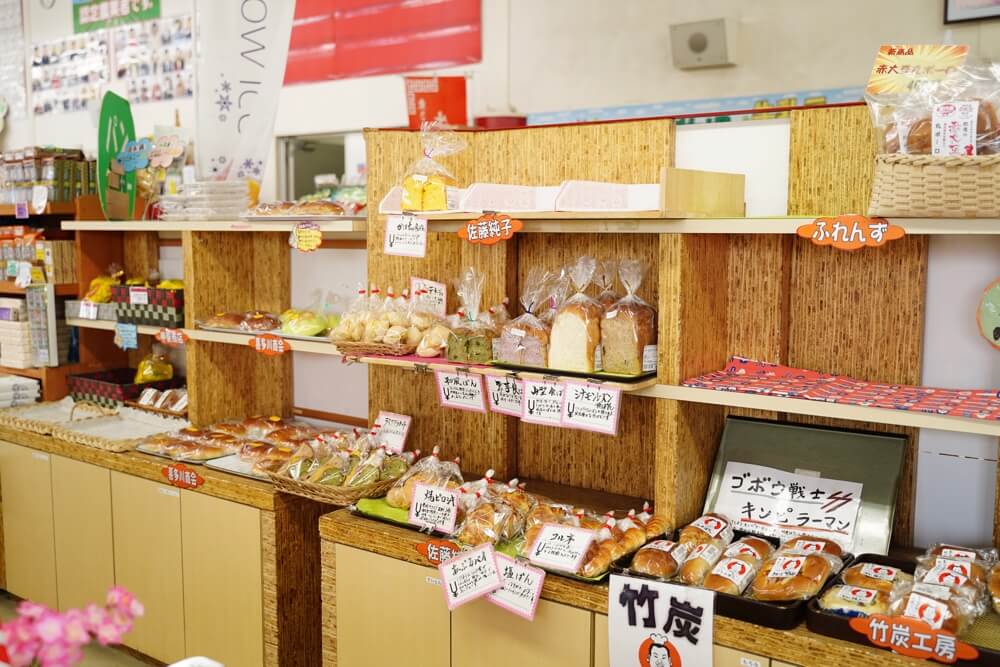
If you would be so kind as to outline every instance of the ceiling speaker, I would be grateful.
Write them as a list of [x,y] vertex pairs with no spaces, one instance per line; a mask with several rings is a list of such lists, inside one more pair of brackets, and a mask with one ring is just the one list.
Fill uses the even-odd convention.
[[735,52],[736,24],[728,18],[710,20],[670,25],[670,32],[672,57],[674,66],[680,69],[692,69],[735,65]]

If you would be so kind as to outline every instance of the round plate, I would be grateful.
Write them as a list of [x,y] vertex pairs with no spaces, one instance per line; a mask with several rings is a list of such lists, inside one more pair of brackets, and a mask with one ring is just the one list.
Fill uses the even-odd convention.
[[982,299],[977,310],[977,320],[980,333],[990,344],[1000,351],[1000,279],[996,279],[984,292]]

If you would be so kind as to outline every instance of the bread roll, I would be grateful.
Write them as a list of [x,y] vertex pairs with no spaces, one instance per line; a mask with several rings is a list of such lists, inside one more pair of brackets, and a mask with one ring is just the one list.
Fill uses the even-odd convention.
[[804,555],[819,553],[825,553],[838,558],[843,558],[843,550],[836,542],[824,538],[811,536],[799,536],[791,538],[783,543],[778,552],[781,554]]
[[705,577],[704,588],[737,596],[741,595],[756,573],[756,568],[744,558],[729,557],[721,559],[712,569],[710,573]]
[[890,605],[889,614],[893,616],[904,616],[926,622],[931,628],[943,630],[958,635],[963,634],[972,620],[968,602],[959,598],[936,597],[916,584],[894,597]]
[[740,539],[729,546],[724,552],[724,557],[742,559],[753,567],[755,571],[759,569],[764,561],[768,559],[773,554],[774,549],[770,542],[761,538],[748,536]]
[[669,525],[667,519],[661,515],[653,514],[649,518],[645,523],[644,530],[647,540],[653,539],[666,533],[669,528]]
[[614,542],[611,540],[605,540],[598,544],[596,539],[588,549],[588,552],[584,559],[584,563],[579,572],[582,576],[590,578],[598,577],[608,570],[611,564],[616,558],[614,554]]
[[750,594],[756,599],[767,601],[791,601],[799,599],[808,599],[818,592],[840,563],[839,559],[823,554],[810,555],[777,555],[765,562],[753,581]]
[[673,577],[687,557],[688,553],[687,546],[667,540],[656,540],[645,545],[635,554],[630,568],[637,572],[666,579]]
[[726,517],[720,514],[709,513],[701,517],[681,530],[679,541],[692,547],[707,542],[712,541],[723,547],[732,542],[733,530],[729,521]]
[[239,329],[245,317],[243,313],[220,313],[214,315],[204,322],[204,326],[212,328],[231,329]]
[[705,542],[696,546],[690,553],[680,569],[679,574],[679,579],[689,585],[701,585],[707,575],[719,560],[722,555],[722,551],[715,543]]
[[887,593],[891,592],[896,582],[905,583],[912,583],[912,576],[893,567],[871,563],[857,563],[844,570],[841,577],[846,585],[873,589]]
[[992,569],[989,576],[988,585],[988,590],[991,597],[994,610],[996,613],[1000,614],[1000,564],[996,564]]
[[819,600],[819,605],[824,611],[848,617],[865,616],[876,614],[887,614],[889,607],[889,594],[885,591],[853,585],[836,585],[830,587]]

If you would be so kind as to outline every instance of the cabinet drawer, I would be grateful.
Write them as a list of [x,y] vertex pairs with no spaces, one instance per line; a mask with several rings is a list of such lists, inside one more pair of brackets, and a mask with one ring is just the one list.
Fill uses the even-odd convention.
[[593,637],[594,654],[593,667],[609,667],[608,619],[606,615],[594,613],[594,632]]
[[724,646],[715,645],[713,653],[714,663],[715,667],[771,667],[771,662],[769,658]]

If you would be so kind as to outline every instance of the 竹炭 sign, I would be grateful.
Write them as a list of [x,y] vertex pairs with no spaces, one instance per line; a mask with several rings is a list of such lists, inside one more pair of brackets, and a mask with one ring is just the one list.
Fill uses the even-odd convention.
[[156,333],[155,337],[158,342],[172,348],[179,348],[185,346],[190,337],[186,333],[183,329],[163,328]]
[[908,657],[935,661],[946,664],[952,664],[959,660],[977,660],[980,654],[976,648],[958,640],[953,634],[939,629],[940,621],[936,629],[934,619],[948,612],[946,603],[928,598],[925,603],[919,600],[922,596],[911,594],[908,599],[918,601],[913,609],[904,613],[921,616],[925,621],[901,615],[892,617],[878,614],[850,619],[851,629],[865,636],[870,643]]
[[713,625],[715,592],[694,587],[664,583],[612,574],[610,579],[608,601],[608,633],[609,663],[611,667],[710,667],[713,663]]
[[509,240],[515,233],[523,228],[523,223],[505,214],[495,213],[486,213],[475,220],[467,223],[458,229],[457,233],[459,237],[474,244],[493,245],[501,241]]
[[72,8],[74,33],[83,33],[112,27],[123,24],[160,18],[160,0],[73,0]]
[[182,463],[170,464],[161,469],[161,473],[171,485],[184,489],[193,489],[202,485],[205,481],[196,471]]
[[804,224],[797,228],[797,236],[811,240],[817,246],[831,246],[837,249],[852,251],[865,247],[880,247],[891,241],[905,237],[905,230],[897,225],[893,225],[883,218],[871,218],[859,215],[840,215],[842,216],[816,218],[813,222]]
[[98,133],[97,180],[97,190],[105,217],[110,220],[131,220],[134,211],[136,192],[136,175],[134,171],[126,172],[123,165],[118,161],[117,156],[124,148],[127,143],[136,139],[132,113],[128,101],[112,92],[106,92],[103,98],[100,112]]
[[269,356],[279,356],[290,350],[289,344],[285,339],[270,333],[256,334],[248,340],[248,345],[257,352]]

